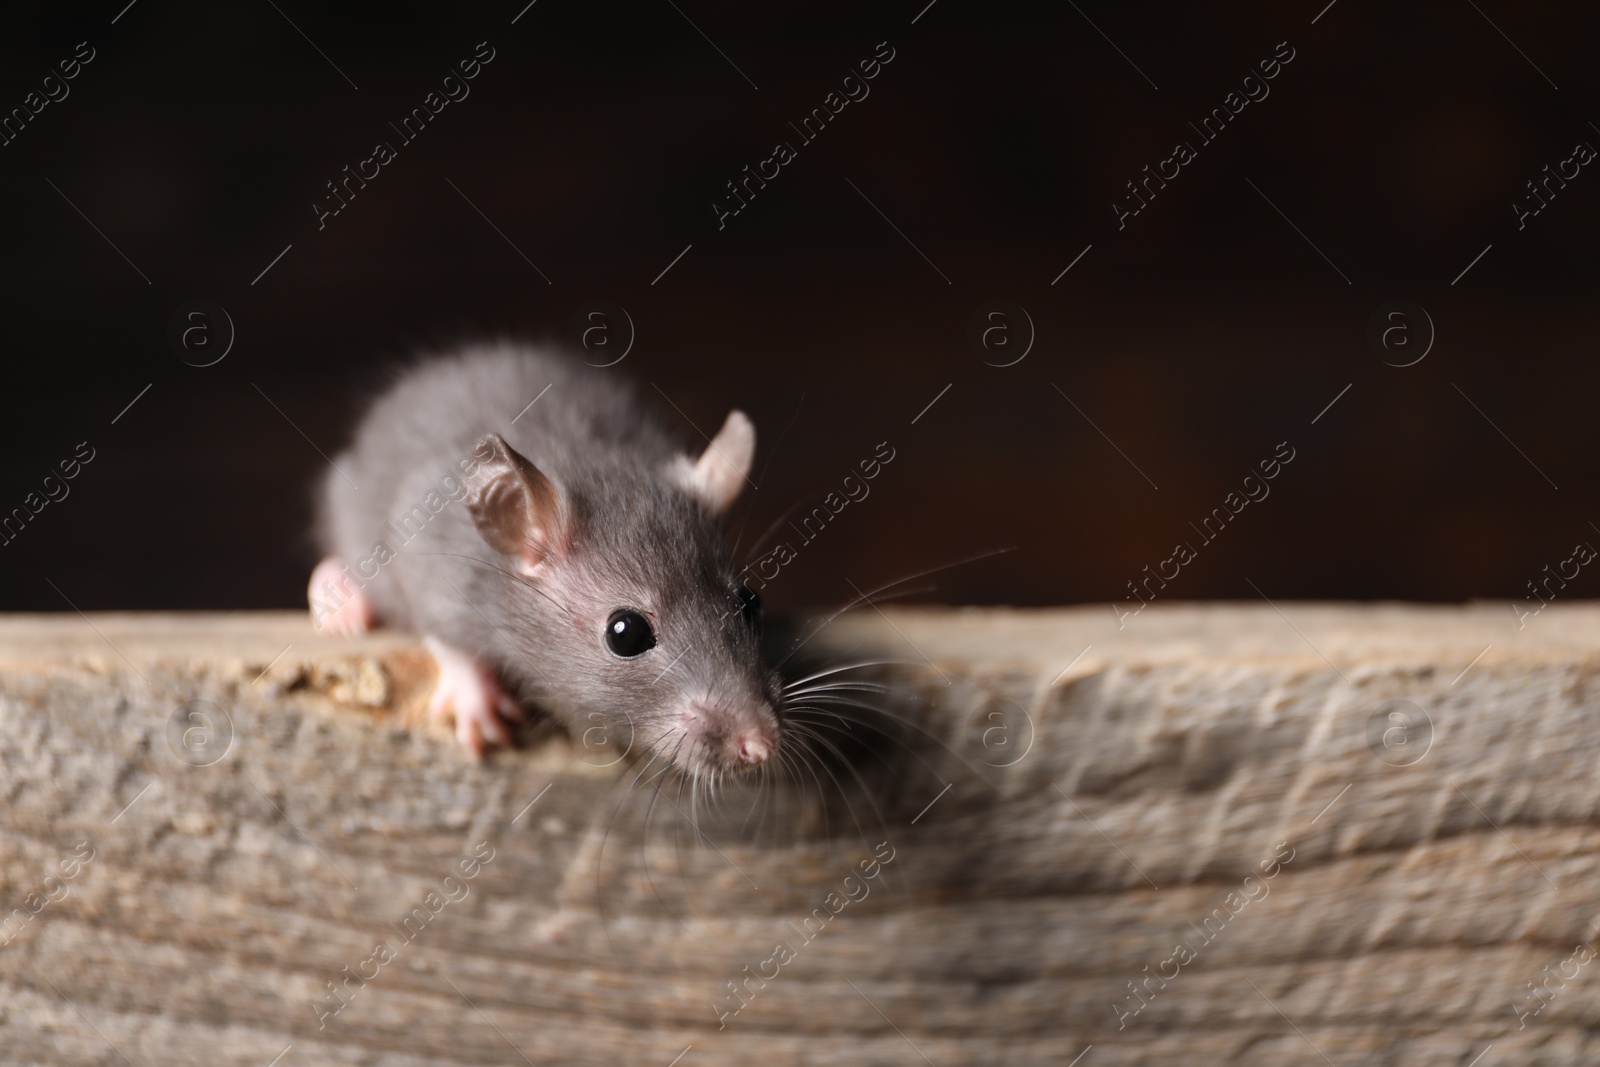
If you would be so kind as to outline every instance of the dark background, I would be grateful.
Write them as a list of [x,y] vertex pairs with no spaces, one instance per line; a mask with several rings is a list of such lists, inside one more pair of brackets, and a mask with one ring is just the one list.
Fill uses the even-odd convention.
[[[1009,546],[1014,551],[944,571],[927,599],[1024,604],[1118,599],[1146,564],[1154,565],[1284,440],[1297,458],[1162,594],[1174,598],[1352,598],[1514,597],[1583,538],[1597,542],[1594,291],[1600,176],[1591,164],[1519,232],[1511,206],[1525,182],[1600,137],[1594,80],[1597,9],[1488,0],[1410,4],[1069,5],[887,4],[571,3],[460,5],[99,2],[0,15],[0,109],[10,110],[85,39],[97,56],[0,154],[5,433],[0,512],[16,507],[85,439],[96,459],[0,553],[0,607],[37,610],[300,606],[310,564],[308,487],[394,361],[419,348],[489,335],[560,339],[579,304],[604,298],[628,309],[638,340],[619,370],[656,385],[707,432],[736,404],[763,433],[744,543],[790,506],[829,489],[885,439],[897,458],[766,591],[777,606],[836,602],[904,575]],[[205,369],[182,363],[165,338],[175,308],[197,298],[223,305],[238,333],[228,357]],[[997,297],[1027,308],[1038,339],[1016,366],[987,366],[967,343],[968,317]],[[1396,298],[1426,307],[1438,340],[1416,366],[1387,366],[1367,342],[1368,317]],[[885,39],[897,55],[814,143],[800,147],[790,128]],[[495,60],[408,146],[389,129],[483,40]],[[1212,145],[1189,130],[1283,40],[1296,56]],[[799,156],[720,232],[710,201],[782,138]],[[1110,203],[1182,139],[1200,155],[1120,232]],[[311,204],[382,138],[399,156],[320,232]],[[1586,571],[1564,596],[1600,593]]]

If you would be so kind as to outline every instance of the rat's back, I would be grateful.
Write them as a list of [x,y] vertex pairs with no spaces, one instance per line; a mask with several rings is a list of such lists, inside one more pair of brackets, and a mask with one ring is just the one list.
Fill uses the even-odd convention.
[[[560,485],[600,469],[626,470],[665,463],[676,449],[673,438],[630,381],[613,371],[592,367],[555,351],[510,343],[469,346],[451,353],[432,356],[404,368],[362,417],[351,444],[334,459],[318,490],[316,535],[322,554],[347,561],[383,622],[410,627],[416,622],[413,606],[373,553],[427,524],[430,543],[476,543],[467,516],[443,503],[459,498],[463,469],[486,434],[497,433]],[[349,628],[362,629],[374,620],[368,618]]]
[[[364,494],[368,484],[393,487],[398,475],[421,466],[437,466],[467,454],[486,433],[497,433],[557,480],[578,465],[617,459],[663,461],[673,452],[673,439],[627,378],[546,349],[506,343],[465,348],[455,353],[428,358],[405,369],[368,410],[349,449],[335,462]],[[332,471],[326,487],[345,483]]]

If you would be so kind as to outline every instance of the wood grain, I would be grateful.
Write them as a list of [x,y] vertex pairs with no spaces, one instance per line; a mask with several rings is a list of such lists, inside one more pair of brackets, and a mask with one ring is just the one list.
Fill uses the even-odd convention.
[[[1453,1064],[1582,1064],[1600,1059],[1600,971],[1582,952],[1600,932],[1600,731],[1596,727],[1600,607],[1552,605],[1520,631],[1505,606],[1155,605],[1120,629],[1105,608],[1048,611],[899,610],[841,617],[805,645],[826,662],[879,658],[907,724],[869,760],[804,772],[806,786],[708,799],[630,782],[638,767],[544,729],[522,749],[475,766],[420,711],[432,670],[416,645],[395,634],[344,642],[315,638],[299,614],[8,616],[0,631],[0,1062],[66,1064],[554,1064],[1010,1064]],[[748,985],[738,1014],[727,983],[776,970]],[[861,880],[879,843],[892,860]]]

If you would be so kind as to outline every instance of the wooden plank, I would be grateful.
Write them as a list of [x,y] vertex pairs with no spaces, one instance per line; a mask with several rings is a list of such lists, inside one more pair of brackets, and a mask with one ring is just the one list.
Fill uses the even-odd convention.
[[908,725],[870,758],[711,802],[666,784],[629,789],[629,762],[539,731],[526,748],[474,766],[421,711],[431,670],[415,644],[395,634],[342,643],[313,636],[299,614],[0,617],[0,1055],[3,1063],[404,1064],[799,1064],[1215,1064],[1471,1064],[1573,1064],[1595,1062],[1600,979],[1587,950],[1600,930],[1600,730],[1595,729],[1600,608],[1553,605],[1522,629],[1504,606],[1263,605],[1152,606],[1121,628],[1105,608],[1050,611],[901,610],[842,617],[805,645],[828,662],[880,658]]

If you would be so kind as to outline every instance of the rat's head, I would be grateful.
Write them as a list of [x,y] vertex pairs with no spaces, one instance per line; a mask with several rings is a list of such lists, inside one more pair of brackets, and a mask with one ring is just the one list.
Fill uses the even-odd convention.
[[527,676],[579,740],[600,736],[699,777],[750,770],[776,758],[781,735],[775,673],[761,661],[758,600],[735,573],[718,522],[745,484],[754,454],[754,429],[744,414],[734,411],[697,461],[681,455],[657,471],[600,462],[558,485],[497,435],[489,435],[479,443],[466,499],[475,526],[488,545],[504,555],[518,581],[506,589],[505,611]]

